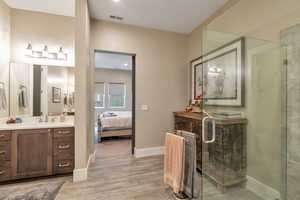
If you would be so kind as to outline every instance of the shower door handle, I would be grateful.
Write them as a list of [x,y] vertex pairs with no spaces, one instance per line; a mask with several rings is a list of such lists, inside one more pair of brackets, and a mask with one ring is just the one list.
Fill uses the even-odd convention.
[[[207,144],[212,143],[214,143],[216,138],[216,123],[215,119],[214,119],[210,117],[205,117],[204,119],[203,117],[202,124],[202,141]],[[207,140],[206,138],[205,123],[208,119],[212,119],[212,138],[211,140]]]

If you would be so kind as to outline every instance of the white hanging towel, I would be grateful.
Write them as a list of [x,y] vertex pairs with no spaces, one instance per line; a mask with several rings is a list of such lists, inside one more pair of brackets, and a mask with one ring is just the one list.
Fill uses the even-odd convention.
[[7,101],[6,96],[5,89],[6,88],[2,87],[0,89],[0,111],[3,112],[7,110]]

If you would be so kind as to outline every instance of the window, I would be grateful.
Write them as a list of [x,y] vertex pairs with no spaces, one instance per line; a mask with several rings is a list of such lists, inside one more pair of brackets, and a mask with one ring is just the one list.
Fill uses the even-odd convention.
[[126,89],[125,84],[123,83],[109,83],[109,89],[108,87],[109,97],[109,107],[112,108],[116,108],[125,107]]
[[105,86],[104,82],[96,82],[95,85],[95,108],[104,108],[105,106]]

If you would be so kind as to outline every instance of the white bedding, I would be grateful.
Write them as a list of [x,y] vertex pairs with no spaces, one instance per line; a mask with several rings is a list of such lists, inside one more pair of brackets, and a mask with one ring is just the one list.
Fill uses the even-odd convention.
[[132,126],[132,115],[131,111],[108,111],[104,113],[113,113],[117,115],[118,116],[106,116],[102,114],[100,117],[101,123],[103,129],[116,128],[131,128]]

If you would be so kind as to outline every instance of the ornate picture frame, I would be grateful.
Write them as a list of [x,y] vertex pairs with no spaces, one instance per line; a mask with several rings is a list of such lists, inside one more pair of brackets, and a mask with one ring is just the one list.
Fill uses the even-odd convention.
[[194,102],[198,95],[204,95],[206,105],[223,106],[235,106],[240,107],[244,106],[245,100],[245,38],[240,38],[213,51],[191,62],[192,70],[192,101]]

